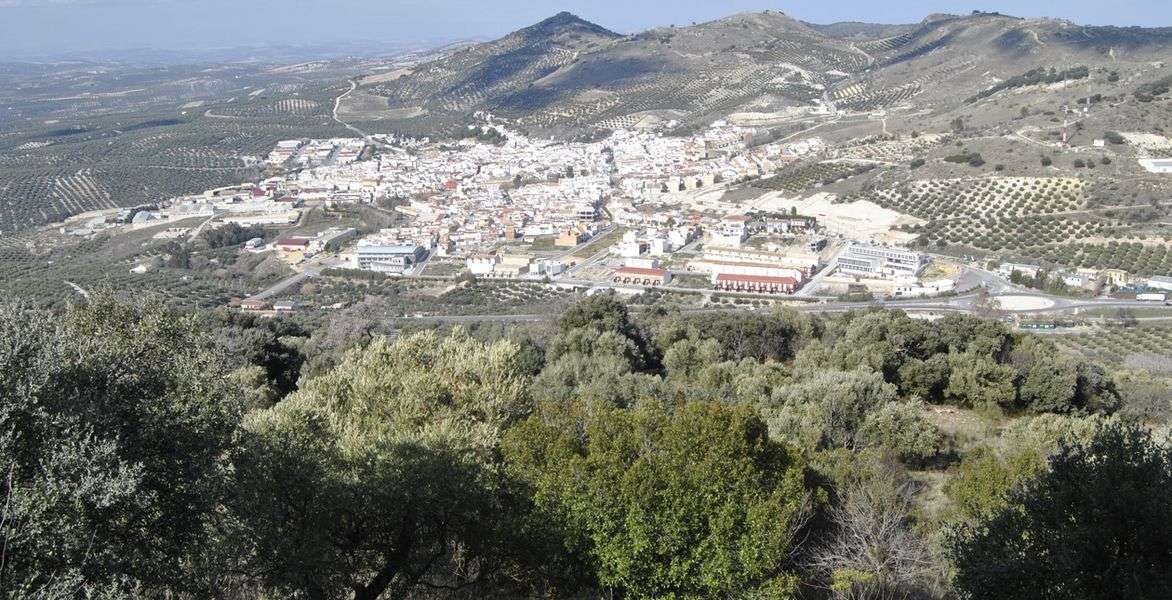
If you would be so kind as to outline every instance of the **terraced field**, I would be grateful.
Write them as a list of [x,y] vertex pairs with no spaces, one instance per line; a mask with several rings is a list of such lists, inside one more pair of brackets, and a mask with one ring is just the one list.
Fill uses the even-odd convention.
[[957,219],[983,220],[989,218],[1033,216],[1075,211],[1085,207],[1087,199],[1087,183],[1080,179],[1064,178],[990,177],[980,178],[918,180],[900,187],[875,191],[874,201],[886,207],[931,221]]
[[1043,261],[1066,267],[1111,268],[1146,276],[1172,274],[1172,255],[1168,251],[1168,244],[1138,234],[1136,224],[1119,216],[1116,210],[1089,208],[1088,203],[1091,193],[1087,181],[1074,178],[1012,178],[994,177],[913,181],[899,187],[872,191],[868,197],[884,207],[927,220],[926,224],[913,229],[928,243],[956,244],[1013,257]]
[[1063,265],[1101,269],[1121,269],[1140,276],[1167,275],[1172,274],[1172,252],[1167,244],[1110,241],[1102,244],[1067,244],[1045,248],[1039,254],[1042,258]]
[[[233,97],[204,107],[210,115],[228,119],[265,119],[274,118],[279,120],[283,117],[317,117],[328,120],[332,111],[334,98],[346,90],[348,86],[343,81],[323,84],[299,84],[257,89],[250,93]],[[317,122],[322,125],[325,120]]]
[[110,190],[99,179],[95,179],[93,169],[83,169],[73,173],[63,171],[28,174],[11,173],[0,176],[0,231],[20,229],[63,219],[68,216],[92,210],[117,207]]
[[52,240],[34,239],[28,233],[0,237],[0,299],[14,300],[47,306],[59,306],[78,297],[70,282],[90,291],[103,290],[115,291],[132,290],[140,294],[157,294],[174,306],[188,308],[221,306],[230,300],[254,292],[272,277],[280,276],[280,270],[257,270],[257,278],[214,268],[188,269],[162,268],[143,274],[130,273],[130,269],[146,257],[159,256],[164,243],[151,240],[152,230],[142,230],[113,239],[104,237],[91,241],[80,242],[63,237],[57,242],[62,245],[45,253],[31,253],[26,248],[30,245],[46,246]]
[[845,110],[864,112],[887,108],[906,102],[921,92],[922,88],[918,81],[906,84],[887,88],[878,87],[859,83],[855,83],[834,92],[832,98],[838,108]]
[[1053,341],[1063,350],[1114,366],[1129,366],[1142,371],[1161,371],[1165,375],[1172,375],[1172,327],[1164,326],[1140,326],[1123,328],[1101,328],[1089,333],[1053,336]]
[[413,280],[373,277],[365,274],[359,279],[352,279],[344,272],[327,272],[328,276],[312,283],[313,294],[309,296],[291,290],[288,295],[311,305],[323,306],[339,302],[358,302],[372,297],[381,299],[400,315],[419,314],[544,314],[558,311],[572,303],[578,296],[567,290],[536,282],[500,281],[485,280],[463,285],[454,285],[448,281]]
[[869,171],[878,166],[874,163],[851,161],[824,161],[783,168],[771,177],[756,180],[752,183],[753,187],[773,191],[781,191],[793,194],[798,194],[816,188],[832,184]]
[[1085,181],[1073,178],[1020,178],[995,177],[913,181],[900,187],[876,190],[871,197],[879,205],[929,221],[920,230],[927,241],[961,244],[974,248],[993,251],[1026,249],[1109,235],[1123,224],[1082,213],[1088,202],[1088,187]]
[[938,134],[927,134],[914,137],[907,136],[896,138],[892,136],[873,136],[862,138],[838,145],[829,152],[830,158],[844,158],[904,163],[909,161],[930,149],[950,141],[953,136]]
[[659,111],[696,117],[726,114],[764,95],[781,94],[794,99],[808,101],[819,96],[811,82],[799,76],[792,68],[781,65],[698,68],[693,76],[682,82],[678,78],[667,76],[650,77],[630,85],[613,86],[602,92],[592,91],[582,92],[558,101],[550,107],[519,118],[520,125],[535,127],[578,127],[596,125],[607,127],[630,127],[645,113]]
[[343,129],[326,116],[316,125],[296,115],[224,119],[201,115],[149,128],[125,130],[109,118],[87,120],[87,133],[61,138],[31,148],[20,140],[43,139],[37,130],[11,140],[0,140],[0,232],[9,232],[57,221],[72,215],[97,209],[137,205],[257,178],[260,173],[258,157],[267,153],[278,140],[295,137],[342,135]]
[[0,235],[60,220],[67,216],[99,209],[132,206],[257,178],[260,174],[259,161],[277,141],[291,137],[329,137],[346,131],[332,119],[333,98],[346,89],[347,66],[338,66],[339,71],[273,70],[259,64],[197,65],[139,67],[120,65],[67,65],[37,65],[32,73],[16,74],[0,71],[0,104],[6,112],[0,123]]
[[[498,40],[455,53],[394,80],[371,86],[369,91],[386,99],[388,118],[371,126],[401,130],[448,127],[474,110],[487,110],[530,128],[630,127],[647,113],[661,112],[694,123],[717,118],[762,98],[783,98],[789,101],[811,102],[829,85],[867,67],[868,58],[844,42],[827,39],[787,17],[774,13],[741,15],[685,28],[661,28],[623,37],[564,13]],[[393,119],[394,114],[411,115]]]
[[939,239],[972,247],[994,251],[1006,250],[1018,251],[1067,242],[1071,240],[1099,237],[1108,232],[1109,225],[1093,220],[1078,220],[1049,216],[1031,216],[1027,217],[989,217],[979,220],[962,219],[932,223],[924,228],[930,239]]

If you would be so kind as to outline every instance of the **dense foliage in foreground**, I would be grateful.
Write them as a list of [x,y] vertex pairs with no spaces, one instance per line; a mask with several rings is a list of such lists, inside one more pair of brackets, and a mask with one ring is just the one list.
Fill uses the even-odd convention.
[[[1144,427],[1112,415],[1127,402],[1101,367],[1059,356],[1049,344],[979,319],[954,316],[930,323],[879,310],[830,319],[792,313],[691,316],[652,310],[636,324],[615,301],[596,297],[571,308],[549,332],[423,332],[389,339],[361,326],[308,335],[290,324],[172,315],[154,303],[129,304],[101,297],[56,315],[18,307],[0,307],[0,467],[5,471],[0,585],[10,597],[464,598],[497,597],[742,598],[1055,598],[1166,597],[1172,585],[1172,455]],[[980,438],[958,431],[939,417],[961,411],[987,423]]]

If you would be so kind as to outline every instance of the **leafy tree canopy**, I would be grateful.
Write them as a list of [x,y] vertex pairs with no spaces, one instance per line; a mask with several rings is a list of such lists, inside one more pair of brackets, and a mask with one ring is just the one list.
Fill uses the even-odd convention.
[[498,475],[498,443],[505,428],[528,413],[527,378],[521,371],[518,347],[510,342],[480,343],[459,331],[446,339],[428,331],[392,342],[382,338],[348,354],[338,368],[311,380],[283,402],[252,417],[247,424],[251,437],[236,461],[242,480],[236,505],[238,539],[248,548],[246,564],[274,587],[292,593],[334,597],[351,591],[355,598],[377,598],[389,590],[405,591],[417,585],[460,586],[484,581],[507,554],[497,546],[509,524]]
[[3,587],[14,596],[66,597],[88,592],[112,595],[191,589],[190,572],[205,550],[209,518],[227,492],[228,472],[224,457],[233,444],[241,407],[240,396],[224,378],[228,368],[210,352],[208,340],[199,334],[193,320],[169,314],[159,302],[123,303],[98,295],[86,305],[72,306],[61,316],[15,307],[0,307],[0,458],[6,498],[0,529],[4,550]]
[[532,486],[539,505],[565,525],[578,547],[596,566],[600,585],[621,590],[630,598],[713,598],[744,597],[752,592],[773,598],[792,597],[797,579],[787,562],[794,540],[816,494],[806,484],[803,464],[791,450],[769,439],[765,426],[747,407],[729,407],[713,403],[691,402],[673,411],[658,403],[647,403],[636,409],[611,409],[592,418],[581,436],[533,417],[508,433],[505,453],[516,474]]
[[1135,426],[1115,423],[1103,426],[1084,443],[1064,442],[1041,474],[1009,492],[1007,502],[973,522],[958,525],[948,533],[946,548],[956,567],[955,585],[970,598],[1165,598],[1172,595],[1172,501],[1166,491],[1172,482],[1172,455],[1166,446],[1156,443],[1149,433]]

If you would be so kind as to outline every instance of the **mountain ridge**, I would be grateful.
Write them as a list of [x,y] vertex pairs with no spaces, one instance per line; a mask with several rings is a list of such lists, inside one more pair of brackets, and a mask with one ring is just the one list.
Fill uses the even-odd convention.
[[1161,59],[1172,49],[1172,28],[1082,26],[1057,19],[1026,19],[997,13],[977,12],[966,15],[932,14],[913,24],[881,25],[861,23],[819,25],[804,22],[778,11],[741,12],[695,25],[657,27],[625,36],[565,11],[502,37],[446,56],[394,81],[368,86],[363,91],[386,105],[387,110],[366,116],[373,128],[421,134],[457,125],[474,111],[489,112],[528,128],[563,130],[623,127],[650,115],[695,123],[740,111],[772,111],[821,103],[851,110],[881,109],[904,105],[917,96],[947,103],[949,94],[963,100],[996,82],[1036,68],[1102,67]]

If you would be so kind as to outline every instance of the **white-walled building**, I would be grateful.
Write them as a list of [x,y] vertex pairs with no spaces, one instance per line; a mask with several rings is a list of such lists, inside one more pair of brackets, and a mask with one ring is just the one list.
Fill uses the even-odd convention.
[[844,274],[870,278],[884,279],[915,278],[928,263],[927,257],[923,254],[903,248],[892,248],[852,242],[845,247],[838,257],[839,271]]
[[951,279],[940,279],[938,280],[921,282],[917,281],[909,281],[897,283],[893,291],[893,295],[899,297],[924,297],[935,296],[954,291],[956,282]]
[[1167,291],[1172,291],[1172,277],[1164,276],[1155,276],[1148,279],[1146,283],[1147,287],[1151,289],[1155,289]]
[[499,260],[499,256],[495,255],[472,255],[467,258],[466,265],[470,272],[476,276],[487,276],[491,274]]
[[417,245],[386,245],[358,244],[352,262],[354,268],[389,273],[405,273],[427,257],[427,250]]

